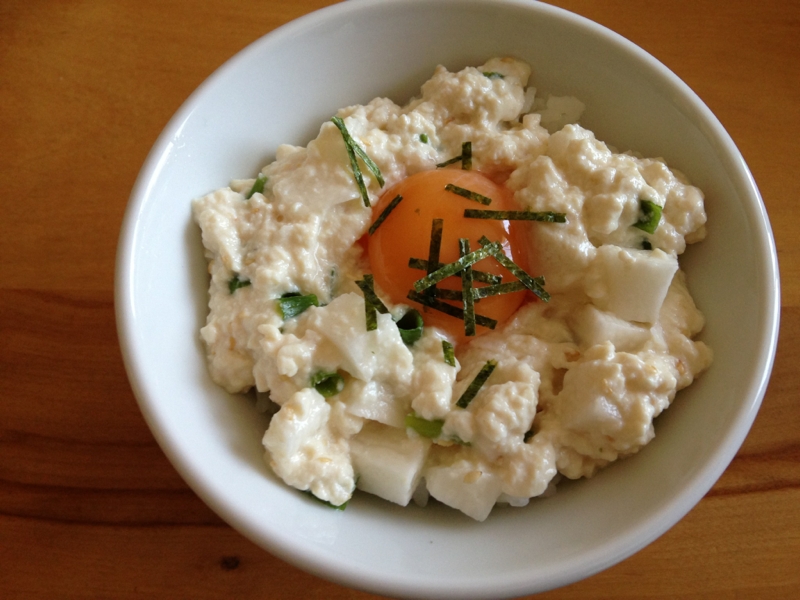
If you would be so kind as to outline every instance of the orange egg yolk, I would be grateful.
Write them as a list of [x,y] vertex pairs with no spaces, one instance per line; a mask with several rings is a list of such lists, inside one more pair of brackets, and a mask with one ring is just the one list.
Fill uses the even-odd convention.
[[[410,305],[420,310],[425,324],[443,329],[458,343],[462,344],[473,338],[465,335],[465,325],[463,320],[410,300],[406,297],[416,281],[425,276],[426,271],[409,267],[409,258],[428,260],[431,242],[432,221],[443,219],[439,262],[446,264],[459,260],[459,238],[468,238],[472,252],[481,247],[478,240],[483,236],[502,245],[505,254],[523,269],[528,270],[528,257],[523,244],[517,241],[531,232],[517,221],[464,218],[464,209],[516,210],[511,190],[475,170],[440,169],[412,175],[386,190],[373,210],[373,221],[398,194],[403,198],[368,239],[369,262],[380,292],[387,294],[393,303]],[[496,320],[499,324],[507,320],[529,296],[526,290],[484,298],[475,303],[475,313]],[[491,256],[472,265],[472,269],[502,276],[504,284],[517,279]],[[448,183],[492,199],[488,206],[445,189]],[[437,283],[439,289],[462,290],[461,273]],[[477,325],[476,336],[491,331],[486,327]],[[449,304],[462,308],[462,302],[447,300]],[[481,287],[489,284],[476,281],[472,286]]]

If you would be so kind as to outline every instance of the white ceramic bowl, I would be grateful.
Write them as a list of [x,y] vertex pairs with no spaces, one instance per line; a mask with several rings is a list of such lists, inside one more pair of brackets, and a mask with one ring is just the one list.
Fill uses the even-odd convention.
[[[119,333],[129,376],[145,417],[166,454],[196,493],[236,529],[275,555],[326,578],[387,595],[427,598],[498,598],[533,593],[573,582],[619,562],[661,535],[697,503],[725,469],[747,434],[766,388],[775,349],[779,316],[779,290],[776,252],[764,206],[743,158],[716,118],[676,76],[644,51],[599,25],[551,6],[519,0],[350,0],[292,22],[250,45],[213,74],[181,107],[154,146],[133,189],[119,244],[116,295]],[[191,220],[190,200],[240,177],[253,176],[283,142],[305,145],[337,108],[383,95],[404,103],[439,63],[454,69],[507,53],[531,62],[538,89],[580,97],[588,107],[581,122],[616,147],[664,157],[707,193],[708,239],[685,253],[683,263],[695,299],[708,318],[703,338],[715,351],[715,364],[656,421],[656,439],[637,456],[616,464],[593,479],[563,485],[556,496],[521,509],[496,509],[485,523],[475,523],[454,510],[438,506],[402,508],[359,494],[344,512],[332,511],[278,482],[264,463],[260,440],[267,423],[244,398],[227,395],[209,380],[198,332],[207,312],[207,275],[198,230]]]

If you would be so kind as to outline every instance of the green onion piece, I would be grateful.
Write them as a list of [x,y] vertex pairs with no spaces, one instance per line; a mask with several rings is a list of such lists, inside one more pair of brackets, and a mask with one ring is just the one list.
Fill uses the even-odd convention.
[[[544,286],[545,282],[543,277],[532,277],[503,253],[502,249],[497,242],[494,242],[495,246],[492,252],[492,256],[503,266],[508,270],[541,300],[546,302],[550,300],[550,295],[545,291]],[[483,246],[483,248],[488,248],[491,242],[483,235],[479,241]]]
[[317,497],[311,490],[304,490],[304,493],[308,495],[318,502],[319,502],[333,509],[343,511],[346,507],[349,501],[346,501],[340,505],[335,505],[330,502]]
[[423,143],[427,144],[429,143],[429,139],[427,135],[428,134],[423,133],[419,135],[419,140]]
[[251,285],[251,281],[240,279],[239,273],[234,273],[233,277],[228,281],[228,288],[231,295],[238,289]]
[[420,313],[415,309],[411,309],[404,314],[396,323],[403,341],[405,345],[410,346],[420,339],[422,335],[424,323]]
[[368,235],[373,235],[377,228],[382,224],[392,211],[393,211],[403,198],[401,195],[397,195],[386,207],[371,226],[368,231]]
[[503,284],[486,286],[484,287],[475,287],[472,294],[475,300],[481,299],[497,295],[518,292],[527,289],[525,284],[521,281],[514,281]]
[[638,221],[633,226],[648,233],[653,234],[656,230],[659,224],[663,210],[661,206],[650,200],[644,199],[640,199],[640,207],[641,215]]
[[526,443],[534,436],[534,432],[532,428],[524,434],[523,438],[523,442]]
[[483,72],[484,76],[490,79],[504,79],[505,75],[501,73],[497,72]]
[[[494,285],[500,284],[502,281],[502,276],[482,271],[473,270],[473,280]],[[428,271],[428,266],[429,262],[423,259],[413,257],[409,259],[408,265],[411,269]],[[444,266],[445,266],[445,263],[437,263],[435,270]]]
[[[461,272],[462,290],[462,298],[464,314],[465,336],[476,336],[476,330],[473,289],[473,282],[471,266],[467,265]],[[468,238],[459,238],[459,251],[462,258],[470,253],[470,244]]]
[[335,372],[319,371],[311,377],[310,382],[311,387],[314,387],[322,396],[326,398],[334,396],[341,392],[344,388],[345,383],[342,376]]
[[317,296],[313,294],[301,295],[298,293],[287,293],[277,300],[279,309],[284,320],[297,316],[312,306],[319,306],[319,302]]
[[428,420],[418,416],[414,413],[410,413],[405,418],[405,426],[412,429],[420,435],[429,438],[436,438],[440,436],[444,424],[444,420]]
[[389,310],[376,294],[374,290],[374,278],[372,274],[364,274],[363,280],[356,281],[356,283],[362,291],[365,297],[365,300],[374,306],[377,311],[383,314],[388,314]]
[[249,199],[256,193],[263,193],[265,185],[267,178],[263,173],[259,173],[250,191],[245,195],[245,199]]
[[357,160],[356,155],[362,159],[381,187],[385,184],[380,172],[377,166],[368,156],[364,150],[360,147],[350,135],[343,120],[339,117],[335,116],[331,120],[339,129],[344,141],[347,151],[351,168],[365,206],[371,207],[369,197],[360,167]]
[[466,409],[471,402],[485,383],[497,365],[496,360],[488,360],[470,384],[456,403],[458,407]]
[[448,264],[418,280],[414,284],[414,290],[421,292],[435,284],[459,272],[465,268],[497,252],[502,253],[502,248],[499,243],[493,242],[462,257],[456,261]]
[[652,244],[649,240],[645,239],[643,239],[641,243],[642,249],[647,250],[652,250],[653,248]]
[[[477,202],[484,205],[488,205],[492,202],[491,198],[485,196],[470,190],[448,183],[445,186],[445,190],[449,191],[466,198]],[[503,212],[501,211],[482,211],[478,210],[472,212]],[[465,217],[466,213],[472,209],[465,209]]]
[[452,344],[446,340],[442,340],[443,354],[444,358],[444,362],[450,366],[455,367],[456,365],[454,350],[454,348]]
[[470,170],[472,166],[472,153],[471,140],[466,142],[462,143],[462,153],[459,155],[442,163],[437,164],[436,167],[439,168],[445,167],[458,162],[462,162],[462,170]]
[[465,209],[464,214],[464,218],[499,220],[521,220],[564,223],[566,222],[566,214],[549,211],[501,211],[474,209]]
[[[464,311],[460,308],[441,301],[434,297],[428,296],[410,289],[407,298],[430,308],[460,319],[464,319]],[[488,317],[476,313],[475,318],[476,324],[493,330],[497,326],[497,321]]]

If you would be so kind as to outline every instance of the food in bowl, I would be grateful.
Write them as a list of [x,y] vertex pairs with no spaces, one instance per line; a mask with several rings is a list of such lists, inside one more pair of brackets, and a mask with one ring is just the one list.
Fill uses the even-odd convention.
[[614,460],[634,454],[654,437],[653,420],[711,363],[711,350],[696,338],[705,323],[688,290],[677,260],[687,244],[703,240],[706,220],[702,193],[663,161],[616,153],[577,122],[583,105],[574,98],[537,98],[528,65],[512,58],[497,58],[453,73],[439,66],[416,98],[402,107],[385,98],[342,109],[305,148],[283,145],[256,179],[240,180],[192,202],[211,272],[209,316],[201,331],[213,380],[233,394],[256,388],[263,406],[276,409],[263,439],[268,463],[284,482],[341,508],[358,488],[398,504],[425,503],[429,495],[481,522],[498,503],[524,507],[531,498],[552,493],[559,478],[589,477]]

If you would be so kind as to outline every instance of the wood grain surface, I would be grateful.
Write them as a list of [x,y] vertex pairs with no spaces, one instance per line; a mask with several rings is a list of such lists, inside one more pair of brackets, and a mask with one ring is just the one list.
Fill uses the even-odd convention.
[[[158,134],[181,103],[217,66],[255,39],[286,22],[332,2],[321,0],[4,0],[0,5],[0,428],[0,598],[174,598],[365,599],[378,597],[311,576],[258,548],[226,525],[189,490],[160,451],[140,414],[123,368],[114,321],[113,284],[116,243],[127,199],[139,169]],[[773,377],[756,422],[736,458],[708,495],[669,532],[630,559],[586,580],[539,596],[545,599],[800,598],[800,248],[800,147],[800,2],[780,0],[670,0],[653,4],[639,0],[559,0],[553,3],[600,22],[642,46],[686,81],[718,116],[743,153],[760,188],[775,230],[782,277],[782,326]]]

